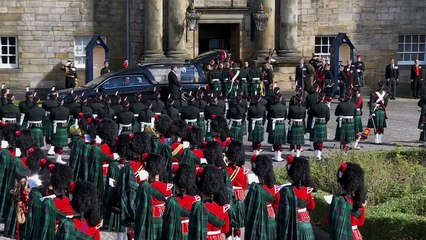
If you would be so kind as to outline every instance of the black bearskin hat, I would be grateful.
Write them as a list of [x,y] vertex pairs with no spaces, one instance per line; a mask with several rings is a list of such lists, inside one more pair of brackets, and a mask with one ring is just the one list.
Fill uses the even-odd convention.
[[367,194],[367,190],[365,185],[364,176],[364,172],[362,168],[358,164],[349,162],[343,162],[340,167],[337,174],[337,179],[338,183],[340,183],[342,187],[349,195],[354,197],[355,201],[354,208],[355,211],[362,206],[362,205],[366,200]]
[[135,132],[132,140],[131,147],[134,153],[140,158],[142,153],[150,153],[152,152],[151,137],[150,135],[144,132]]
[[159,175],[160,179],[160,181],[163,181],[165,178],[165,163],[164,159],[161,155],[150,153],[147,158],[146,161],[147,162],[146,165],[145,169],[149,174],[149,180],[152,181],[154,180],[156,175]]
[[173,181],[178,190],[182,193],[185,193],[189,195],[193,196],[197,194],[197,189],[196,182],[197,178],[193,168],[186,164],[180,164],[176,174],[173,178]]
[[255,160],[252,169],[259,179],[260,182],[267,185],[270,189],[274,186],[276,182],[275,173],[274,173],[272,161],[270,157],[266,155],[258,155]]
[[221,150],[220,146],[217,142],[213,141],[209,141],[211,142],[208,142],[203,152],[206,159],[207,163],[213,165],[217,167],[222,168],[226,167],[226,165],[223,158],[223,154]]
[[233,140],[228,147],[226,153],[227,158],[230,165],[235,165],[241,167],[245,164],[245,153],[244,146],[242,142],[238,140]]
[[217,116],[211,123],[211,128],[214,136],[220,136],[218,137],[222,140],[220,141],[225,141],[226,139],[227,138],[231,136],[231,133],[228,127],[228,125],[225,118],[222,116]]
[[72,192],[72,199],[70,203],[74,211],[83,215],[89,226],[97,226],[101,221],[99,205],[99,201],[98,196],[97,189],[92,183],[82,180],[78,180],[74,185]]
[[40,170],[41,160],[44,159],[47,161],[47,157],[45,151],[38,147],[34,147],[36,148],[29,148],[28,150],[27,159],[26,163],[31,173],[30,175],[32,175],[37,174]]
[[293,184],[294,184],[299,187],[313,187],[311,178],[309,161],[305,158],[301,157],[297,157],[289,156],[288,159],[288,166],[287,170],[289,178],[292,180]]
[[188,126],[187,128],[185,141],[186,139],[190,144],[192,147],[197,148],[202,148],[203,142],[203,133],[202,129],[196,126]]
[[8,124],[5,130],[4,131],[4,136],[3,134],[4,140],[8,142],[9,146],[16,146],[16,141],[20,132],[20,128],[18,124]]
[[165,136],[169,133],[169,130],[171,126],[172,121],[168,115],[162,114],[155,120],[154,125],[154,126],[157,132],[162,135]]
[[229,203],[228,191],[226,191],[225,178],[224,173],[219,169],[213,166],[206,166],[203,171],[199,180],[198,185],[201,192],[206,195],[212,195],[214,201],[218,204],[222,206]]
[[117,125],[113,120],[107,119],[103,119],[102,121],[98,121],[98,123],[96,127],[96,131],[98,135],[102,140],[103,142],[113,146],[115,145],[115,139],[117,136],[117,129],[118,131]]
[[124,134],[119,136],[118,136],[116,140],[116,149],[119,156],[127,160],[132,160],[134,157],[134,153],[131,148],[132,140],[131,136],[126,134]]
[[26,156],[28,149],[36,146],[36,143],[33,135],[31,130],[26,129],[19,131],[19,134],[14,134],[17,135],[16,139],[16,147],[21,149],[22,155]]
[[57,164],[50,164],[49,166],[51,174],[50,176],[51,184],[53,188],[56,192],[61,192],[65,193],[65,190],[67,190],[72,180],[73,174],[72,168],[65,164],[61,164],[55,163]]
[[186,136],[187,130],[187,125],[184,120],[180,119],[177,119],[172,121],[172,124],[169,130],[169,135],[177,138],[178,137],[182,139]]

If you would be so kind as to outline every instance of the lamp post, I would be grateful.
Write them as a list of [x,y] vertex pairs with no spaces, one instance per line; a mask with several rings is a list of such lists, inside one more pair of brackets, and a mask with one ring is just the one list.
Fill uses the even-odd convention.
[[264,4],[261,4],[259,9],[257,12],[253,13],[254,21],[255,21],[256,29],[261,32],[265,31],[268,20],[268,16],[265,11],[263,5]]
[[193,33],[193,57],[195,57],[195,33],[198,29],[199,21],[201,13],[195,10],[194,3],[192,2],[189,7],[188,12],[187,10],[186,16],[187,32],[190,31],[194,32]]

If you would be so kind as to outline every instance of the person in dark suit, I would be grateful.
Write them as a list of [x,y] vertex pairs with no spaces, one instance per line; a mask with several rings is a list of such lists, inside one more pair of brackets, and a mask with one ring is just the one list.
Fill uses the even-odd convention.
[[345,66],[343,72],[344,70],[345,76],[346,74],[347,82],[346,91],[348,91],[354,86],[358,85],[358,73],[355,65],[353,64],[351,59],[348,59],[347,61],[347,65]]
[[301,88],[303,85],[303,89],[306,89],[307,84],[305,81],[306,76],[309,75],[310,75],[309,69],[306,65],[304,61],[304,58],[302,58],[299,63],[300,64],[296,66],[295,74],[296,72],[295,80],[296,86],[300,86]]
[[415,63],[411,68],[411,87],[412,93],[414,98],[418,99],[420,90],[422,87],[424,78],[423,80],[422,66],[419,64],[419,60],[417,59],[416,58]]
[[396,94],[396,86],[398,86],[399,82],[399,68],[395,63],[395,59],[393,58],[390,59],[390,64],[386,65],[385,76],[387,83],[387,84],[390,88],[390,98],[391,100],[395,100]]
[[180,95],[180,92],[181,84],[178,79],[177,74],[177,66],[173,65],[172,67],[171,65],[171,70],[168,75],[168,80],[171,97],[173,99],[178,99]]

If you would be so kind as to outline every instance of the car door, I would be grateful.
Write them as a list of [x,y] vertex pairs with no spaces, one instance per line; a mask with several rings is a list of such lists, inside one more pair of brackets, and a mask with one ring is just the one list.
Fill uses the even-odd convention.
[[180,80],[182,87],[185,92],[196,91],[197,91],[200,86],[203,87],[207,84],[205,79],[204,72],[194,64],[184,64],[178,66],[178,72],[177,70],[178,79]]
[[152,95],[153,85],[144,74],[138,74],[134,75],[116,76],[108,79],[102,83],[101,87],[104,94],[109,95],[114,95],[117,91],[123,98],[127,97],[130,102],[134,99],[135,93],[142,92],[144,97],[148,99],[152,98],[153,94]]

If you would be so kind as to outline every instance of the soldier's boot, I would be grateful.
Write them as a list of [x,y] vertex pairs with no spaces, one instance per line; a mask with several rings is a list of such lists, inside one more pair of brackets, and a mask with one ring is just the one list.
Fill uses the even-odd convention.
[[331,107],[331,100],[330,102],[326,102],[326,106],[330,109]]
[[317,154],[317,158],[318,160],[322,160],[322,151],[318,150]]
[[15,148],[15,157],[20,157],[22,153],[21,152],[20,148]]
[[54,146],[50,145],[49,144],[50,148],[49,146],[47,154],[51,156],[55,155]]
[[379,134],[376,133],[375,136],[375,144],[379,144]]
[[294,156],[295,156],[295,150],[293,148],[291,151],[291,155]]
[[9,145],[8,141],[2,140],[1,141],[1,149],[7,149],[8,145]]
[[317,159],[318,157],[318,150],[316,148],[314,151],[314,155]]
[[382,140],[383,134],[379,134],[378,139],[378,143],[381,144],[382,144]]
[[283,161],[283,159],[281,155],[282,153],[282,152],[278,150],[274,152],[274,155],[273,160],[277,162],[279,162]]
[[296,151],[296,157],[300,157],[301,151],[302,150],[298,149]]
[[56,163],[63,164],[65,164],[68,163],[62,160],[62,155],[57,153],[56,156]]

